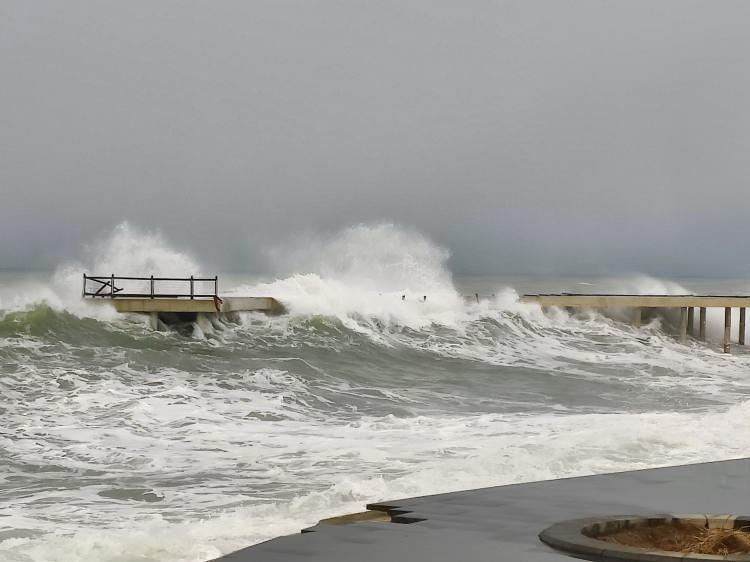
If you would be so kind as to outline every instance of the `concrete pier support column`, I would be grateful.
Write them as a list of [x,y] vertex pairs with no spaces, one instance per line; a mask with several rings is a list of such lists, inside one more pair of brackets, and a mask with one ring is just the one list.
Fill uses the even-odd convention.
[[634,307],[632,310],[632,325],[636,328],[640,328],[641,324],[642,316],[642,311],[641,307]]
[[680,313],[679,336],[679,341],[685,343],[687,338],[687,307],[680,307]]
[[702,342],[706,340],[706,307],[700,307],[699,312],[699,338]]
[[730,343],[731,325],[731,307],[725,307],[724,337],[723,340],[723,353],[730,353],[731,347]]
[[687,335],[692,338],[695,336],[694,329],[694,307],[687,307]]
[[157,312],[152,312],[150,313],[149,314],[149,325],[150,329],[154,331],[158,331],[159,329],[159,313]]
[[739,321],[739,334],[738,341],[739,345],[745,345],[746,320],[746,307],[740,308]]

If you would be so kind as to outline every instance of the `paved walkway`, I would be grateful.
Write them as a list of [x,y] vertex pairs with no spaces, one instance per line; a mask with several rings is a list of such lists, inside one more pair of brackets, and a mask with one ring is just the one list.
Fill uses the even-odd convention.
[[389,510],[409,520],[420,520],[408,524],[365,522],[342,526],[319,524],[305,533],[278,538],[246,548],[221,558],[222,562],[381,562],[388,560],[416,562],[559,562],[573,559],[539,542],[537,535],[542,529],[562,520],[600,515],[726,513],[746,515],[750,512],[750,459],[730,461],[496,487],[380,503],[369,507]]

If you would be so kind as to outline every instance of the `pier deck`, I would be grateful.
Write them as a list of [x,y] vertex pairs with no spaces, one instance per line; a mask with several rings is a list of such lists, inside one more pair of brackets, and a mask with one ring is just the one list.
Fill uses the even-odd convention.
[[271,297],[239,296],[218,296],[218,276],[208,278],[191,276],[183,278],[163,277],[128,277],[112,275],[108,276],[91,276],[84,274],[82,296],[86,299],[111,305],[120,313],[139,313],[151,315],[152,325],[157,328],[160,321],[167,324],[176,322],[196,320],[198,314],[214,314],[258,311],[268,313],[278,313],[283,311],[283,306],[275,299]]
[[[724,328],[723,349],[726,354],[731,351],[730,339],[732,323],[732,309],[737,308],[739,312],[739,320],[738,345],[744,345],[746,334],[746,310],[750,305],[750,295],[657,295],[611,294],[586,294],[560,293],[558,294],[526,294],[520,299],[524,302],[533,302],[546,307],[605,309],[631,309],[633,326],[640,327],[643,309],[680,309],[680,319],[678,337],[685,342],[688,336],[696,337],[704,342],[706,338],[706,308],[724,308]],[[699,311],[698,333],[695,334],[694,311],[697,307]]]
[[750,296],[738,295],[723,296],[711,295],[642,295],[620,294],[582,294],[560,293],[558,294],[531,294],[523,295],[522,300],[526,302],[536,302],[542,306],[576,307],[581,308],[675,308],[690,307],[694,308],[707,307],[716,307],[743,308],[750,307]]
[[118,298],[108,301],[118,312],[149,313],[156,312],[189,313],[221,313],[251,311],[274,312],[280,308],[280,303],[272,297],[226,297],[189,299],[179,298]]

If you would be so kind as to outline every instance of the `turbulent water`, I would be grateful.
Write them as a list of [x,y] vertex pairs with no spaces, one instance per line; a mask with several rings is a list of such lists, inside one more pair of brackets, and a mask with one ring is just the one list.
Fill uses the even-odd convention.
[[[749,432],[735,430],[750,421],[750,354],[722,355],[715,342],[680,344],[668,335],[670,318],[653,318],[637,331],[615,316],[542,310],[518,301],[517,293],[528,290],[625,290],[630,292],[747,291],[743,281],[670,283],[646,278],[596,280],[593,288],[576,279],[451,279],[446,253],[416,233],[385,225],[357,227],[285,250],[278,279],[221,278],[229,293],[277,296],[287,307],[287,313],[273,318],[254,313],[189,330],[152,332],[140,316],[117,316],[107,308],[80,302],[80,271],[139,275],[200,273],[200,265],[159,238],[121,225],[104,245],[90,250],[83,264],[63,264],[55,274],[0,272],[0,559],[8,561],[202,561],[280,534],[292,533],[326,516],[361,510],[366,502],[506,483],[743,456],[750,450]],[[709,336],[723,321],[709,316]],[[462,298],[477,291],[484,297],[477,303]]]

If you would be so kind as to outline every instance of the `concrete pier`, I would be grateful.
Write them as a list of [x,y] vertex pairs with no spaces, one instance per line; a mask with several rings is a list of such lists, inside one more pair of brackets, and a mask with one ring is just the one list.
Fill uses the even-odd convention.
[[687,339],[688,319],[688,307],[680,307],[680,316],[679,335],[680,341],[684,343]]
[[118,312],[127,313],[211,313],[222,313],[247,311],[278,312],[282,307],[278,301],[271,297],[220,297],[216,299],[203,298],[190,300],[178,298],[157,298],[153,299],[137,298],[116,298],[109,301],[105,299],[99,302],[110,303]]
[[730,342],[731,334],[731,325],[732,311],[731,307],[725,307],[724,335],[723,336],[723,349],[724,353],[730,353],[731,346]]
[[552,306],[578,308],[631,308],[635,307],[650,308],[710,307],[724,307],[737,308],[750,306],[750,296],[740,295],[721,296],[711,295],[640,295],[618,294],[583,294],[561,293],[559,294],[527,294],[522,296],[521,300],[527,302],[535,302],[548,307]]
[[632,309],[632,324],[638,328],[641,323],[641,317],[643,308],[660,309],[679,309],[680,317],[677,336],[681,342],[687,341],[688,336],[695,337],[694,326],[694,309],[699,307],[699,317],[698,338],[704,342],[706,338],[706,327],[707,307],[723,308],[725,315],[723,345],[723,351],[729,354],[731,349],[732,308],[739,308],[739,345],[745,345],[746,319],[746,309],[750,304],[750,296],[744,295],[719,296],[715,295],[641,295],[619,294],[580,294],[562,293],[560,294],[527,294],[522,297],[522,301],[537,303],[544,308],[550,307],[604,309]]
[[740,308],[739,321],[739,331],[738,344],[744,346],[745,344],[746,320],[746,308]]
[[640,328],[642,320],[642,311],[641,307],[634,307],[632,311],[632,325],[636,328]]
[[89,301],[111,306],[120,313],[137,313],[149,315],[149,324],[154,330],[158,330],[159,326],[185,322],[194,322],[208,315],[255,311],[274,314],[283,312],[283,304],[271,297],[241,296],[218,296],[218,277],[204,278],[193,276],[182,278],[154,277],[126,277],[113,275],[105,276],[89,276],[84,273],[82,297]]

